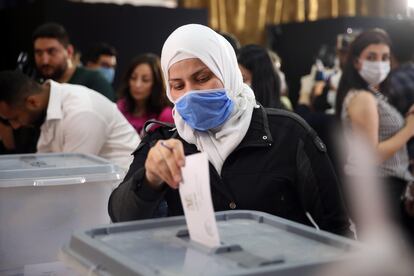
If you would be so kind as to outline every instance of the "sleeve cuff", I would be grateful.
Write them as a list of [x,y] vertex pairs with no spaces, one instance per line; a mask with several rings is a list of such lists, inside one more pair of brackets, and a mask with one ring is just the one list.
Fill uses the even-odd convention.
[[145,183],[145,168],[143,168],[137,171],[136,171],[133,177],[134,181],[135,184],[136,182],[135,191],[136,195],[141,199],[145,201],[155,201],[159,199],[164,194],[166,190],[166,185],[164,184],[160,184],[162,185],[161,189],[157,190],[156,190],[149,186]]

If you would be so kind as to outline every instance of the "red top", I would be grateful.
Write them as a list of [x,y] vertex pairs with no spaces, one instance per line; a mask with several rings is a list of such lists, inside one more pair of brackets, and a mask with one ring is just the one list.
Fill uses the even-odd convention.
[[[151,119],[155,119],[159,121],[170,123],[174,123],[173,117],[172,114],[172,108],[170,107],[166,107],[162,110],[160,114],[150,113],[152,114],[144,114],[144,116],[136,116],[126,110],[126,103],[125,99],[121,99],[116,102],[118,103],[117,104],[118,108],[132,126],[135,128],[139,135],[142,135],[143,131],[142,129],[144,125],[145,122]],[[156,128],[155,125],[152,129]]]

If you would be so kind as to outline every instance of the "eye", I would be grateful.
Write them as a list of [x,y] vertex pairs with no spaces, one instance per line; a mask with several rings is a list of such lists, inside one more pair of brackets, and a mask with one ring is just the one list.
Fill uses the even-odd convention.
[[171,89],[178,90],[182,90],[184,87],[184,85],[180,84],[174,84],[176,85],[172,85],[171,88]]
[[197,79],[198,82],[203,83],[208,81],[209,79],[210,81],[211,75],[209,74],[201,74],[203,75],[199,75]]
[[171,90],[180,90],[184,89],[184,85],[185,86],[183,81],[177,80],[171,80],[167,83],[169,83],[169,86]]
[[48,54],[51,55],[55,55],[57,53],[57,49],[53,48],[49,49],[48,50]]

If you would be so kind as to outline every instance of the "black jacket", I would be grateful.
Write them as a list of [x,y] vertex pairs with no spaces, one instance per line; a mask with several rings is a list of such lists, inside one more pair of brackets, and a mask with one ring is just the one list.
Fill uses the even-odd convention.
[[[340,194],[337,179],[326,152],[325,146],[312,129],[298,116],[290,112],[276,109],[265,109],[261,107],[255,108],[247,134],[238,146],[228,157],[223,164],[221,177],[210,162],[210,177],[212,198],[215,211],[234,209],[242,209],[262,211],[304,224],[311,225],[305,213],[308,212],[321,229],[340,234],[348,234],[349,223]],[[168,204],[168,216],[184,215],[178,191],[171,189],[166,185],[161,191],[155,191],[143,183],[145,172],[144,164],[150,147],[159,139],[167,139],[177,134],[174,129],[160,128],[153,133],[145,137],[134,154],[134,159],[124,180],[112,193],[109,202],[109,214],[114,222],[149,218],[154,216],[159,204],[163,199]],[[185,156],[198,152],[195,146],[177,137],[183,141]]]

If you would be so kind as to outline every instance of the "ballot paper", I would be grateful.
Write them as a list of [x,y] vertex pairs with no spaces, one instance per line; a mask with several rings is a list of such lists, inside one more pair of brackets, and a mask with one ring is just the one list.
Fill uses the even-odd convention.
[[215,216],[211,196],[209,174],[208,158],[206,153],[198,153],[186,157],[186,165],[182,169],[182,181],[179,187],[179,191],[189,233],[190,239],[211,248],[212,247],[218,247],[220,244],[220,240]]

